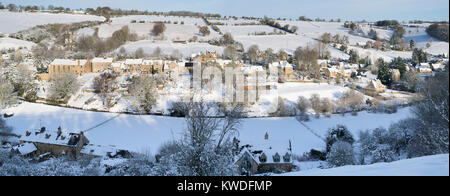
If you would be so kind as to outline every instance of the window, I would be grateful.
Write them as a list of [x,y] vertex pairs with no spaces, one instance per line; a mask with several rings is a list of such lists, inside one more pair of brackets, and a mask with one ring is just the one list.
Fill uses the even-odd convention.
[[287,153],[283,156],[284,162],[290,162],[291,156],[289,153]]
[[264,163],[267,162],[267,156],[263,153],[259,158],[260,162]]
[[280,162],[280,156],[277,152],[273,157],[273,161],[276,163]]

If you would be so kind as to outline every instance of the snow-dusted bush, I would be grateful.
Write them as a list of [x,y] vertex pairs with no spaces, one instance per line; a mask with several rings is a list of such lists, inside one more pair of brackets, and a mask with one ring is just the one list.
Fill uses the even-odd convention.
[[108,108],[112,107],[113,102],[113,94],[114,90],[118,88],[118,83],[116,79],[118,75],[114,73],[102,73],[101,75],[95,78],[94,79],[93,86],[95,90],[100,96],[102,100],[104,106]]
[[330,152],[331,148],[335,142],[341,141],[346,142],[350,144],[353,144],[355,141],[352,134],[351,133],[345,126],[341,125],[337,125],[336,127],[332,128],[327,132],[326,137],[326,151],[327,153]]
[[240,116],[241,110],[239,106],[221,112],[227,117],[223,118],[214,118],[208,117],[217,115],[217,111],[210,110],[210,104],[201,102],[197,103],[188,103],[188,112],[186,118],[186,123],[187,127],[183,139],[164,145],[157,156],[158,163],[156,169],[159,175],[172,175],[195,176],[213,176],[234,175],[233,160],[234,162],[233,146],[230,138],[236,134],[241,122]]
[[332,165],[338,167],[348,165],[353,165],[354,163],[354,153],[352,145],[350,143],[343,141],[337,141],[337,142],[333,144],[328,154],[327,155],[327,161]]
[[15,103],[17,100],[17,96],[15,92],[14,91],[14,86],[7,80],[2,77],[0,77],[0,109],[7,107],[5,106],[7,105]]
[[273,114],[274,116],[281,117],[291,116],[294,115],[295,111],[294,107],[286,103],[286,102],[282,97],[278,97],[278,101],[276,110]]
[[156,82],[153,76],[147,75],[143,75],[141,76],[136,76],[132,79],[133,81],[129,86],[129,94],[128,98],[131,102],[131,103],[135,110],[139,112],[145,113],[149,113],[154,105],[155,105],[158,97],[158,95],[156,87]]
[[53,76],[50,82],[51,83],[50,85],[48,99],[53,102],[67,102],[71,96],[77,92],[80,86],[76,75],[68,73],[66,74],[60,74]]

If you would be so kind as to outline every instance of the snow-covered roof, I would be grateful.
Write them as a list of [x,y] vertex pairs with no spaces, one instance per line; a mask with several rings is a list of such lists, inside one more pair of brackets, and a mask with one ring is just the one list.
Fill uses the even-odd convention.
[[109,156],[115,156],[118,151],[121,151],[113,146],[105,146],[90,144],[87,145],[82,148],[81,152],[82,154],[89,155],[104,157]]
[[141,65],[143,63],[143,59],[126,59],[125,62],[126,65]]
[[87,62],[87,60],[79,60],[63,59],[56,59],[49,65],[68,65],[72,66],[81,65],[85,65]]
[[16,147],[13,148],[16,150],[18,150],[21,155],[26,155],[31,153],[37,150],[36,146],[32,143],[26,143],[22,144]]
[[[290,142],[289,140],[276,140],[266,139],[268,140],[264,140],[256,141],[258,140],[242,141],[240,143],[241,145],[246,146],[248,146],[243,149],[247,148],[251,154],[252,156],[253,154],[254,159],[259,161],[261,156],[264,154],[267,158],[265,162],[261,162],[263,163],[291,163],[292,161],[292,151],[291,147]],[[284,162],[283,158],[287,153],[290,157],[289,158],[289,162]],[[280,161],[276,162],[274,161],[274,157],[277,153],[280,157]]]
[[274,62],[270,64],[270,66],[281,67],[292,67],[290,68],[294,67],[286,61],[281,61],[279,62]]
[[116,63],[112,63],[111,66],[114,68],[121,68],[121,69],[125,68],[125,66],[123,62],[114,62]]
[[432,64],[433,69],[444,69],[445,67],[445,65],[440,63],[435,63],[437,64]]
[[59,137],[57,132],[53,131],[48,131],[48,130],[42,133],[38,132],[31,132],[31,134],[27,136],[26,134],[23,134],[19,140],[26,142],[36,142],[49,144],[64,145],[69,145],[69,142],[71,138],[74,134],[70,133],[62,133]]
[[111,63],[113,62],[113,58],[94,58],[93,60],[92,58],[92,63]]
[[379,79],[375,79],[371,81],[370,81],[369,85],[365,88],[368,89],[385,89],[386,87],[387,86],[383,85]]

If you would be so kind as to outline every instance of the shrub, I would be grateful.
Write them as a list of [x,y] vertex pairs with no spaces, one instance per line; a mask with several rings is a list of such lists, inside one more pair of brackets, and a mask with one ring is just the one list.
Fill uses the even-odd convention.
[[331,148],[329,153],[327,155],[327,161],[332,165],[338,167],[348,165],[352,165],[355,163],[354,160],[354,153],[352,145],[350,143],[342,141],[337,141],[339,142],[334,143]]
[[335,142],[342,141],[346,142],[350,144],[353,144],[355,140],[354,139],[352,135],[345,126],[341,125],[337,125],[336,127],[332,128],[327,132],[326,139],[326,151],[329,152],[330,152],[332,146]]

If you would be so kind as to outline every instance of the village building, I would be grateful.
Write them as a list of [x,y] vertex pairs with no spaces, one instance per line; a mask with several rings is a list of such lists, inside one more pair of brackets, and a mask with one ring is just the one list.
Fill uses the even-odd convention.
[[280,61],[278,62],[274,62],[270,64],[269,65],[269,69],[273,68],[277,68],[279,76],[283,79],[293,79],[294,77],[293,72],[294,74],[293,66],[286,61]]
[[89,140],[84,136],[83,132],[77,133],[63,133],[60,127],[57,132],[48,131],[43,127],[40,131],[34,132],[27,132],[19,138],[19,143],[24,144],[29,143],[26,145],[32,144],[36,147],[35,151],[26,154],[32,154],[33,156],[37,156],[45,154],[49,154],[55,156],[60,156],[64,155],[70,157],[75,158],[79,157],[82,148],[89,143]]
[[91,62],[92,64],[92,72],[94,73],[98,73],[102,72],[109,67],[113,62],[114,61],[113,58],[93,58]]
[[125,64],[122,62],[115,62],[111,64],[112,70],[117,73],[122,73],[126,68]]
[[427,63],[422,63],[418,65],[417,64],[416,68],[419,73],[432,73],[432,69],[431,69],[429,64]]
[[[126,59],[124,63],[126,67],[126,69],[125,67],[126,72],[134,73],[141,72],[143,68],[143,59]],[[151,65],[148,65],[148,68],[149,66],[151,71]]]
[[50,76],[52,76],[56,74],[60,74],[71,73],[80,76],[84,75],[86,73],[91,73],[92,71],[92,65],[89,59],[85,60],[79,60],[59,59],[55,59],[48,67],[48,72]]
[[325,68],[323,69],[324,73],[324,75],[328,78],[333,78],[338,77],[340,73],[339,69],[336,68],[336,67],[333,67],[329,68]]
[[290,140],[286,141],[278,141],[269,139],[267,132],[264,138],[261,142],[257,142],[257,140],[253,140],[249,142],[234,140],[234,145],[237,150],[237,155],[235,163],[236,170],[238,174],[243,175],[249,175],[272,172],[276,173],[287,172],[291,171],[293,167],[292,147]]
[[376,80],[372,80],[364,89],[366,95],[371,96],[376,96],[380,94],[380,93],[384,93],[386,90],[386,86],[382,84],[380,80],[378,79],[374,79]]
[[217,52],[211,52],[207,51],[206,53],[202,53],[193,55],[191,56],[191,60],[194,61],[202,63],[204,63],[217,60],[220,56]]
[[32,157],[41,157],[45,156],[50,157],[56,157],[65,156],[76,159],[81,156],[108,157],[110,158],[123,157],[131,157],[131,153],[125,150],[118,149],[113,146],[104,146],[89,144],[89,140],[85,136],[83,132],[77,133],[64,133],[60,127],[56,132],[41,128],[41,130],[34,132],[27,131],[22,135],[19,136],[19,145],[12,148],[12,152],[23,156]]

